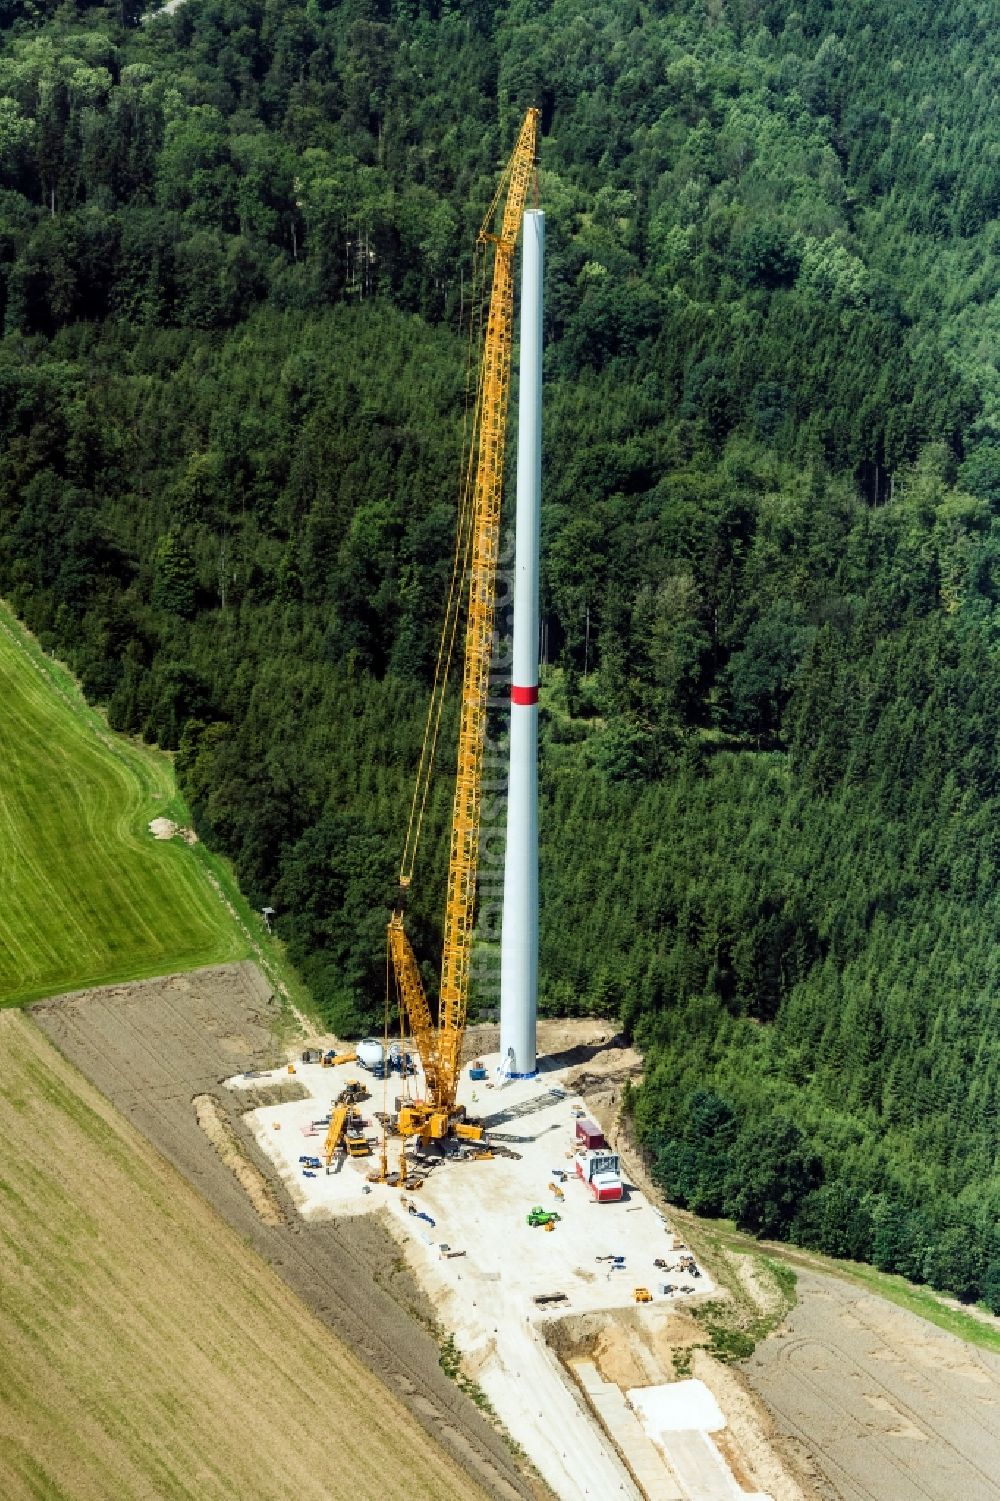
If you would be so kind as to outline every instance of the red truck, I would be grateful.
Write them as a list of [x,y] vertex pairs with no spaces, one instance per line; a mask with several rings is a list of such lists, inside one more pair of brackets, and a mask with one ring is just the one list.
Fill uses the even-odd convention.
[[576,1141],[587,1150],[596,1150],[607,1146],[605,1136],[596,1123],[589,1119],[581,1117],[575,1121]]

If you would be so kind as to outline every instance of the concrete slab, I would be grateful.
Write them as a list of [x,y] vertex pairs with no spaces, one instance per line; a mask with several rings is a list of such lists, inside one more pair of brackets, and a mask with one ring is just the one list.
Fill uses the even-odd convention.
[[595,1412],[625,1458],[647,1501],[687,1501],[686,1495],[665,1454],[650,1440],[619,1387],[603,1379],[592,1361],[580,1359],[572,1362],[572,1368]]
[[740,1488],[708,1435],[698,1430],[686,1430],[664,1435],[661,1440],[684,1488],[684,1494],[691,1501],[758,1501]]
[[639,1415],[648,1431],[659,1432],[691,1430],[716,1431],[724,1427],[725,1421],[714,1395],[702,1380],[690,1379],[662,1385],[630,1389],[626,1394],[629,1402]]
[[[672,1232],[661,1214],[630,1184],[622,1202],[597,1205],[575,1173],[574,1108],[558,1071],[498,1087],[470,1081],[465,1070],[458,1099],[483,1120],[489,1134],[519,1158],[497,1157],[488,1162],[452,1161],[435,1168],[419,1195],[419,1210],[430,1214],[451,1249],[463,1249],[481,1272],[493,1272],[533,1310],[535,1297],[561,1290],[568,1300],[558,1310],[578,1312],[634,1305],[634,1288],[646,1287],[657,1305],[714,1292],[714,1282],[702,1268],[698,1277],[679,1269],[679,1253],[671,1251]],[[326,1127],[313,1124],[327,1116],[334,1099],[349,1079],[361,1078],[373,1092],[360,1109],[374,1140],[378,1132],[374,1111],[391,1111],[402,1080],[374,1081],[354,1063],[333,1068],[296,1063],[294,1078],[309,1091],[309,1099],[258,1109],[246,1118],[259,1142],[274,1162],[304,1217],[361,1211],[398,1203],[398,1192],[366,1182],[377,1158],[346,1160],[340,1168],[308,1178],[298,1160],[300,1155],[321,1155]],[[535,1203],[562,1216],[554,1232],[528,1227],[525,1217]],[[260,1086],[262,1078],[238,1076],[226,1081],[231,1090]],[[603,1257],[624,1255],[623,1269],[614,1271]],[[398,1162],[398,1143],[389,1141],[390,1167]],[[665,1280],[674,1286],[674,1293],[660,1296],[656,1288]],[[419,1073],[407,1083],[418,1096],[423,1085]],[[280,1082],[289,1076],[277,1072],[263,1082]],[[484,1059],[492,1077],[498,1058]],[[665,1270],[654,1267],[656,1258],[667,1262]]]

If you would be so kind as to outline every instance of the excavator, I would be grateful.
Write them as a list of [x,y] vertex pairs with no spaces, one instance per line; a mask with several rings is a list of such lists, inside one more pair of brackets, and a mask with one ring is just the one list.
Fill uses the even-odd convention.
[[[423,1066],[425,1097],[401,1105],[397,1124],[402,1137],[419,1137],[424,1144],[451,1139],[481,1141],[483,1128],[467,1119],[456,1098],[469,995],[490,665],[493,644],[500,515],[514,323],[514,260],[516,243],[535,167],[540,111],[529,109],[477,239],[477,261],[493,246],[493,274],[461,493],[452,577],[399,880],[399,897],[388,925],[387,947],[400,1015],[408,1025]],[[464,606],[465,641],[456,778],[452,818],[438,1008],[435,1022],[415,954],[403,924],[426,803],[453,649]]]

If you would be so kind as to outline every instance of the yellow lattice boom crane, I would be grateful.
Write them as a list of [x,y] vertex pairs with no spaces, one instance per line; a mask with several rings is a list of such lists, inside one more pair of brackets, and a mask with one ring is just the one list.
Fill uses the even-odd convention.
[[[479,370],[472,432],[459,515],[453,575],[400,877],[401,898],[388,925],[388,947],[401,1014],[407,1021],[424,1069],[425,1097],[402,1108],[398,1123],[401,1134],[436,1141],[450,1135],[478,1140],[482,1128],[466,1122],[456,1099],[468,1004],[473,943],[483,765],[494,624],[501,502],[514,324],[514,255],[536,157],[539,111],[530,108],[477,239],[478,251],[494,246],[493,275]],[[423,985],[418,963],[404,927],[405,897],[411,882],[444,698],[447,674],[462,606],[467,602],[456,782],[452,816],[438,1014],[436,1025]],[[500,229],[495,223],[506,190]]]

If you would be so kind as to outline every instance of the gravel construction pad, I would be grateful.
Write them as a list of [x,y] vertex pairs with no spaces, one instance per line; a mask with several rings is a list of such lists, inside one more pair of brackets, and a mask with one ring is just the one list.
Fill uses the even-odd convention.
[[250,1159],[273,1180],[273,1170],[234,1110],[239,1104],[220,1082],[238,1069],[266,1069],[279,1064],[281,1052],[272,1034],[280,1009],[255,965],[245,962],[144,982],[73,993],[31,1007],[32,1018],[91,1082],[162,1152],[237,1231],[248,1238],[308,1307],[400,1396],[421,1423],[489,1494],[509,1500],[549,1495],[537,1480],[524,1474],[503,1440],[440,1368],[438,1343],[418,1319],[431,1319],[432,1309],[401,1262],[397,1246],[372,1216],[303,1226],[279,1181],[273,1185],[289,1221],[276,1227],[264,1224],[196,1121],[192,1100],[197,1094],[213,1094],[227,1111]]
[[[668,1226],[643,1195],[626,1183],[624,1199],[597,1205],[576,1172],[575,1107],[559,1059],[542,1059],[539,1076],[495,1085],[499,1054],[480,1054],[487,1079],[473,1082],[464,1069],[457,1097],[495,1135],[493,1145],[516,1142],[516,1155],[483,1162],[453,1161],[431,1172],[415,1203],[384,1184],[362,1195],[368,1162],[344,1161],[338,1172],[305,1175],[299,1161],[302,1150],[322,1150],[322,1133],[310,1142],[302,1132],[325,1114],[357,1064],[324,1069],[318,1064],[299,1064],[296,1075],[314,1098],[258,1110],[247,1120],[308,1222],[332,1212],[341,1217],[381,1209],[392,1216],[411,1265],[497,1414],[558,1496],[575,1501],[639,1497],[622,1465],[565,1377],[543,1332],[550,1313],[617,1310],[630,1320],[636,1312],[635,1286],[657,1289],[665,1276],[676,1290],[669,1295],[654,1291],[648,1308],[686,1305],[684,1294],[711,1294],[716,1290],[709,1274],[682,1271]],[[560,1220],[552,1235],[527,1225],[527,1213],[535,1203],[555,1208]],[[400,1085],[394,1081],[385,1089],[369,1078],[374,1097],[361,1113],[389,1107]],[[561,1297],[555,1311],[534,1301],[555,1293]],[[418,1098],[423,1091],[419,1072],[410,1082]],[[607,1258],[622,1255],[623,1268],[613,1271]],[[390,1142],[390,1166],[395,1167],[396,1141]],[[238,1091],[242,1080],[228,1081]]]
[[1000,1357],[978,1350],[902,1309],[835,1278],[799,1270],[797,1304],[788,1317],[782,1334],[764,1341],[741,1370],[774,1415],[777,1428],[808,1452],[829,1485],[828,1494],[843,1501],[997,1501],[1000,1496]]

